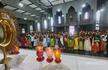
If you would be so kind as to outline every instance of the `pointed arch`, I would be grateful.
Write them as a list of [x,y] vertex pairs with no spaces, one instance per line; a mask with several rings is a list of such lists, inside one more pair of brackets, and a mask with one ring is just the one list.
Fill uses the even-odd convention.
[[91,10],[91,8],[90,4],[86,3],[86,8],[85,6],[82,10],[82,12],[86,13],[84,12],[87,12]]
[[72,6],[68,9],[68,13],[73,12],[75,12],[75,8]]
[[75,23],[77,20],[77,14],[75,8],[72,6],[70,6],[68,10],[68,13],[66,15],[66,20],[68,24],[75,24]]

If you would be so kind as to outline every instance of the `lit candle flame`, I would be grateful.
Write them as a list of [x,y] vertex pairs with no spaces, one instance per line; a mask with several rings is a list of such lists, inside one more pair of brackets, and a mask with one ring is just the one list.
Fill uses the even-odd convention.
[[52,57],[53,55],[53,49],[50,47],[46,49],[46,53],[48,57]]
[[56,59],[60,59],[61,55],[61,51],[58,49],[56,49],[55,52],[55,57]]

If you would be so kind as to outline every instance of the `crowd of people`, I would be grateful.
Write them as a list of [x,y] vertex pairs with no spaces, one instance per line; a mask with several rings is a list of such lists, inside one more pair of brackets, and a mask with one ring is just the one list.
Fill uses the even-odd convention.
[[57,46],[63,50],[65,52],[73,52],[82,53],[97,54],[108,54],[108,37],[107,33],[100,32],[96,32],[90,31],[89,32],[85,31],[80,31],[78,34],[77,32],[73,35],[71,35],[66,32],[35,32],[23,34],[21,35],[19,40],[20,42],[20,47],[25,48],[35,48],[38,44],[40,42],[43,44],[44,48],[49,47],[53,47]]

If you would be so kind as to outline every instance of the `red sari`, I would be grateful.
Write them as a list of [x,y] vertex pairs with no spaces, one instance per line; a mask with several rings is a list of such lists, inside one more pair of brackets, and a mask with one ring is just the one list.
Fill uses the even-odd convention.
[[93,45],[92,44],[91,52],[95,54],[98,53],[99,49],[98,47],[99,47],[95,41]]
[[29,46],[29,42],[26,36],[25,39],[25,47],[28,47]]

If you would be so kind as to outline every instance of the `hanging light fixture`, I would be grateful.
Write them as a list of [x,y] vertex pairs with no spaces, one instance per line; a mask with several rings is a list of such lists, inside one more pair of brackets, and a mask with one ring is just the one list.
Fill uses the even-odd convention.
[[24,20],[27,20],[27,18],[24,18]]
[[20,6],[18,7],[23,7],[24,5],[24,4],[20,2],[18,5]]
[[86,4],[84,4],[83,3],[82,8],[86,7]]

